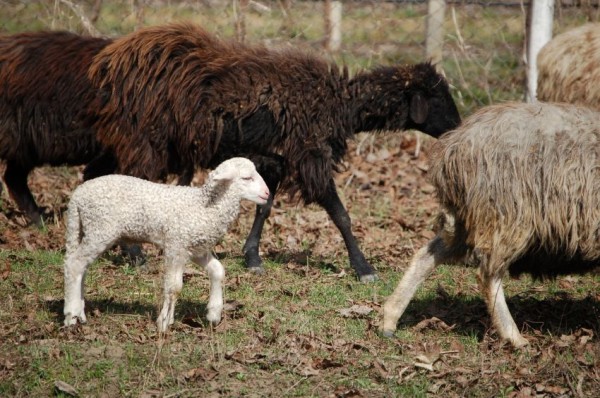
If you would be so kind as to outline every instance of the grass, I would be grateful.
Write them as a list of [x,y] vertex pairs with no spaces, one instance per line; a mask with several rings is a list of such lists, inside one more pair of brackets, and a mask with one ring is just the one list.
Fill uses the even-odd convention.
[[[159,24],[177,20],[188,20],[199,24],[224,37],[235,37],[235,20],[243,14],[246,27],[246,39],[251,42],[262,41],[272,45],[290,45],[319,53],[349,67],[351,73],[380,64],[423,61],[426,21],[426,4],[378,3],[344,3],[342,24],[343,44],[340,53],[328,54],[323,50],[324,25],[322,4],[309,2],[267,2],[270,11],[261,12],[251,7],[242,14],[229,2],[212,2],[208,4],[189,1],[177,2],[145,2],[145,7],[131,6],[137,2],[117,2],[104,0],[95,27],[105,35],[116,36],[130,32],[139,26]],[[522,58],[525,16],[519,7],[491,7],[474,5],[468,6],[453,5],[446,11],[444,58],[441,65],[455,89],[460,111],[465,115],[484,105],[505,100],[522,100],[524,95],[525,73]],[[69,7],[58,1],[47,0],[36,2],[20,2],[9,5],[0,17],[0,31],[11,32],[52,28],[82,31],[80,20]],[[600,15],[593,10],[559,7],[554,27],[557,33],[590,20],[597,20]],[[84,11],[91,15],[91,2],[84,2]]]
[[[471,269],[441,266],[419,291],[400,323],[396,339],[382,339],[376,336],[379,307],[401,276],[389,268],[380,270],[381,283],[360,284],[351,276],[343,276],[303,264],[268,262],[266,276],[248,274],[237,257],[224,257],[227,274],[225,296],[229,306],[222,323],[214,330],[203,321],[207,296],[207,280],[204,274],[187,279],[177,309],[177,322],[165,340],[156,336],[154,321],[160,299],[159,257],[152,254],[147,269],[118,267],[103,259],[90,267],[86,282],[88,324],[70,330],[62,328],[62,253],[54,251],[2,251],[0,261],[11,261],[11,277],[0,282],[0,296],[6,298],[0,316],[2,340],[0,374],[0,392],[5,396],[42,396],[52,393],[55,381],[61,380],[76,388],[80,395],[141,395],[159,391],[161,395],[180,394],[221,393],[226,396],[242,394],[260,395],[259,383],[277,374],[266,391],[269,396],[285,390],[292,396],[321,396],[325,393],[355,390],[369,396],[426,396],[438,387],[460,392],[460,379],[444,378],[443,386],[436,384],[440,379],[429,375],[451,373],[457,363],[472,382],[484,362],[491,361],[488,370],[499,374],[512,373],[515,365],[536,367],[542,348],[555,341],[569,341],[567,328],[583,331],[569,321],[567,325],[552,324],[546,332],[538,333],[532,350],[508,355],[498,365],[498,355],[506,351],[487,330],[488,319]],[[526,279],[505,283],[509,301],[517,319],[524,306],[520,300],[532,301],[526,306],[543,312],[563,290],[557,284],[534,285]],[[567,317],[575,311],[600,311],[597,303],[586,302],[586,297],[598,290],[600,278],[586,277],[577,281],[578,289],[568,291],[568,301],[557,301]],[[598,361],[597,351],[581,352],[577,346],[565,345],[555,356],[572,373],[558,376],[575,381],[583,368]],[[436,315],[455,328],[448,330],[434,329],[413,330],[419,321]],[[419,355],[439,355],[443,362],[434,362],[434,371],[428,372],[413,366]],[[345,318],[338,311],[359,303],[375,310],[370,313]],[[477,380],[479,388],[470,389],[476,397],[492,386]],[[517,386],[505,380],[501,394],[510,394]],[[546,367],[559,366],[548,361]],[[318,392],[313,381],[318,380]]]

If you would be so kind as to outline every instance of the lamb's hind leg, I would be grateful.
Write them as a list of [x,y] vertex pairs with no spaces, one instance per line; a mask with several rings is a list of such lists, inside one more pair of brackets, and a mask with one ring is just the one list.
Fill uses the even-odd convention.
[[64,303],[64,313],[65,317],[64,324],[66,326],[75,325],[78,321],[84,323],[87,321],[84,309],[85,305],[84,300],[84,281],[87,268],[96,258],[106,250],[109,245],[99,243],[93,244],[88,241],[85,239],[76,247],[72,249],[70,248],[65,257],[64,270],[64,292],[65,296]]
[[487,262],[484,261],[480,266],[478,274],[479,284],[494,325],[502,338],[510,341],[514,347],[521,347],[528,344],[528,341],[522,336],[511,315],[506,302],[502,284],[503,266],[508,260],[504,259],[499,259],[496,255],[492,254]]
[[207,307],[207,320],[214,325],[218,324],[221,320],[223,305],[223,290],[222,286],[225,274],[224,268],[218,259],[216,259],[213,255],[209,252],[202,255],[195,256],[193,259],[195,263],[204,267],[208,274],[210,282],[210,286],[209,301]]
[[183,286],[183,274],[186,263],[188,259],[188,255],[182,250],[178,249],[174,250],[165,248],[164,292],[163,305],[157,320],[157,326],[160,334],[167,331],[168,327],[174,323],[175,304]]
[[413,258],[409,267],[393,292],[386,301],[383,307],[383,324],[381,328],[382,334],[387,337],[391,337],[394,333],[398,321],[416,292],[418,288],[434,269],[438,265],[453,258],[440,237],[435,237],[424,247],[419,250]]

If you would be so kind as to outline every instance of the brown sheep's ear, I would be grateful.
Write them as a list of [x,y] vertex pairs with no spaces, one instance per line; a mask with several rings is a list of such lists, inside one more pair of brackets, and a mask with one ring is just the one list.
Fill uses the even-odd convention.
[[421,93],[416,93],[411,97],[410,110],[410,117],[414,122],[418,124],[422,124],[426,120],[428,113],[428,103]]

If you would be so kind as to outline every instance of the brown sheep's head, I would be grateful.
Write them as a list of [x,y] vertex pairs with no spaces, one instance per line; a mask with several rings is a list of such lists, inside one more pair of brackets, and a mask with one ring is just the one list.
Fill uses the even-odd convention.
[[360,102],[356,125],[361,131],[376,130],[400,130],[415,129],[437,138],[443,133],[457,127],[460,123],[461,119],[445,78],[439,74],[431,63],[416,64],[391,67],[381,67],[369,72],[358,75],[353,81],[358,84]]

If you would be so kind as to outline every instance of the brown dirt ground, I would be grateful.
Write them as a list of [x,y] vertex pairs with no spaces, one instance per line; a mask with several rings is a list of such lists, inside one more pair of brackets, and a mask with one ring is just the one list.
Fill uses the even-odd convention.
[[[396,343],[398,352],[413,355],[419,361],[434,356],[439,360],[428,376],[430,383],[427,395],[472,396],[471,390],[478,396],[536,397],[592,397],[600,386],[600,348],[598,344],[598,317],[600,292],[592,303],[583,303],[583,309],[568,307],[574,320],[563,325],[562,314],[556,314],[555,301],[538,301],[527,297],[511,301],[519,325],[531,319],[549,322],[550,329],[539,327],[551,337],[543,336],[529,351],[517,353],[488,335],[483,302],[460,302],[455,309],[447,304],[448,294],[439,286],[436,296],[417,317],[410,314],[406,320],[413,331],[462,329],[464,335],[474,332],[481,336],[476,359],[470,358],[460,340],[452,338],[449,350],[440,347],[449,345],[426,336],[409,343]],[[353,229],[371,263],[403,271],[415,250],[432,237],[431,224],[437,208],[433,188],[426,179],[428,149],[433,141],[425,136],[406,133],[401,135],[360,136],[351,144],[344,170],[336,177],[339,191],[353,218]],[[360,364],[361,351],[380,355],[390,347],[375,336],[376,326],[369,320],[367,325],[373,338],[363,342],[337,341],[327,343],[315,336],[288,333],[284,339],[278,339],[275,353],[260,351],[270,344],[263,336],[256,336],[257,344],[253,351],[233,353],[222,361],[231,365],[231,369],[198,367],[181,376],[185,381],[198,380],[215,384],[215,392],[224,379],[227,384],[227,397],[236,392],[235,370],[247,366],[259,366],[268,359],[288,363],[293,355],[301,363],[294,368],[304,377],[311,377],[327,396],[344,397],[367,397],[359,389],[335,390],[326,381],[325,375],[344,374],[346,367]],[[314,206],[303,207],[288,203],[286,198],[279,198],[265,229],[261,248],[264,258],[275,258],[291,270],[300,272],[304,257],[329,260],[337,257],[348,274],[346,251],[338,232],[322,210]],[[39,204],[47,208],[48,219],[46,231],[26,226],[26,221],[9,200],[3,202],[4,212],[0,213],[0,249],[64,250],[63,212],[71,192],[79,184],[81,168],[40,168],[30,175],[30,184]],[[86,343],[91,336],[98,341],[105,341],[109,350],[112,339],[140,339],[143,348],[148,335],[148,321],[142,318],[121,326],[130,334],[110,337],[110,329],[93,331],[86,326],[71,338]],[[254,207],[245,203],[243,213],[216,252],[238,251],[232,255],[240,256],[244,237],[252,221]],[[386,379],[407,380],[419,374],[413,367],[380,360],[367,363],[370,374],[384,384]],[[183,324],[176,328],[177,333],[196,333],[201,340],[207,338],[205,329],[197,327],[195,319],[184,318]],[[254,382],[259,387],[249,396],[260,396],[259,390],[276,397],[277,386],[266,372],[265,378]],[[566,350],[574,356],[578,374],[577,379],[557,361]],[[327,353],[329,359],[306,361],[305,353],[320,350]],[[219,327],[232,327],[245,319],[233,319],[230,310],[230,319]],[[260,294],[262,283],[277,283],[253,280],[255,294]],[[228,282],[231,290],[246,280],[242,278]],[[571,289],[576,282],[566,279],[563,286]],[[56,325],[51,326],[47,336],[56,336]],[[204,173],[198,173],[194,183],[201,183]],[[534,328],[528,332],[539,338],[540,331]],[[457,271],[457,284],[461,285],[461,271]],[[302,308],[287,309],[297,315]],[[106,351],[100,355],[123,355]],[[246,380],[239,389],[250,386]],[[152,391],[142,396],[155,396]],[[304,271],[309,279],[312,271]]]

